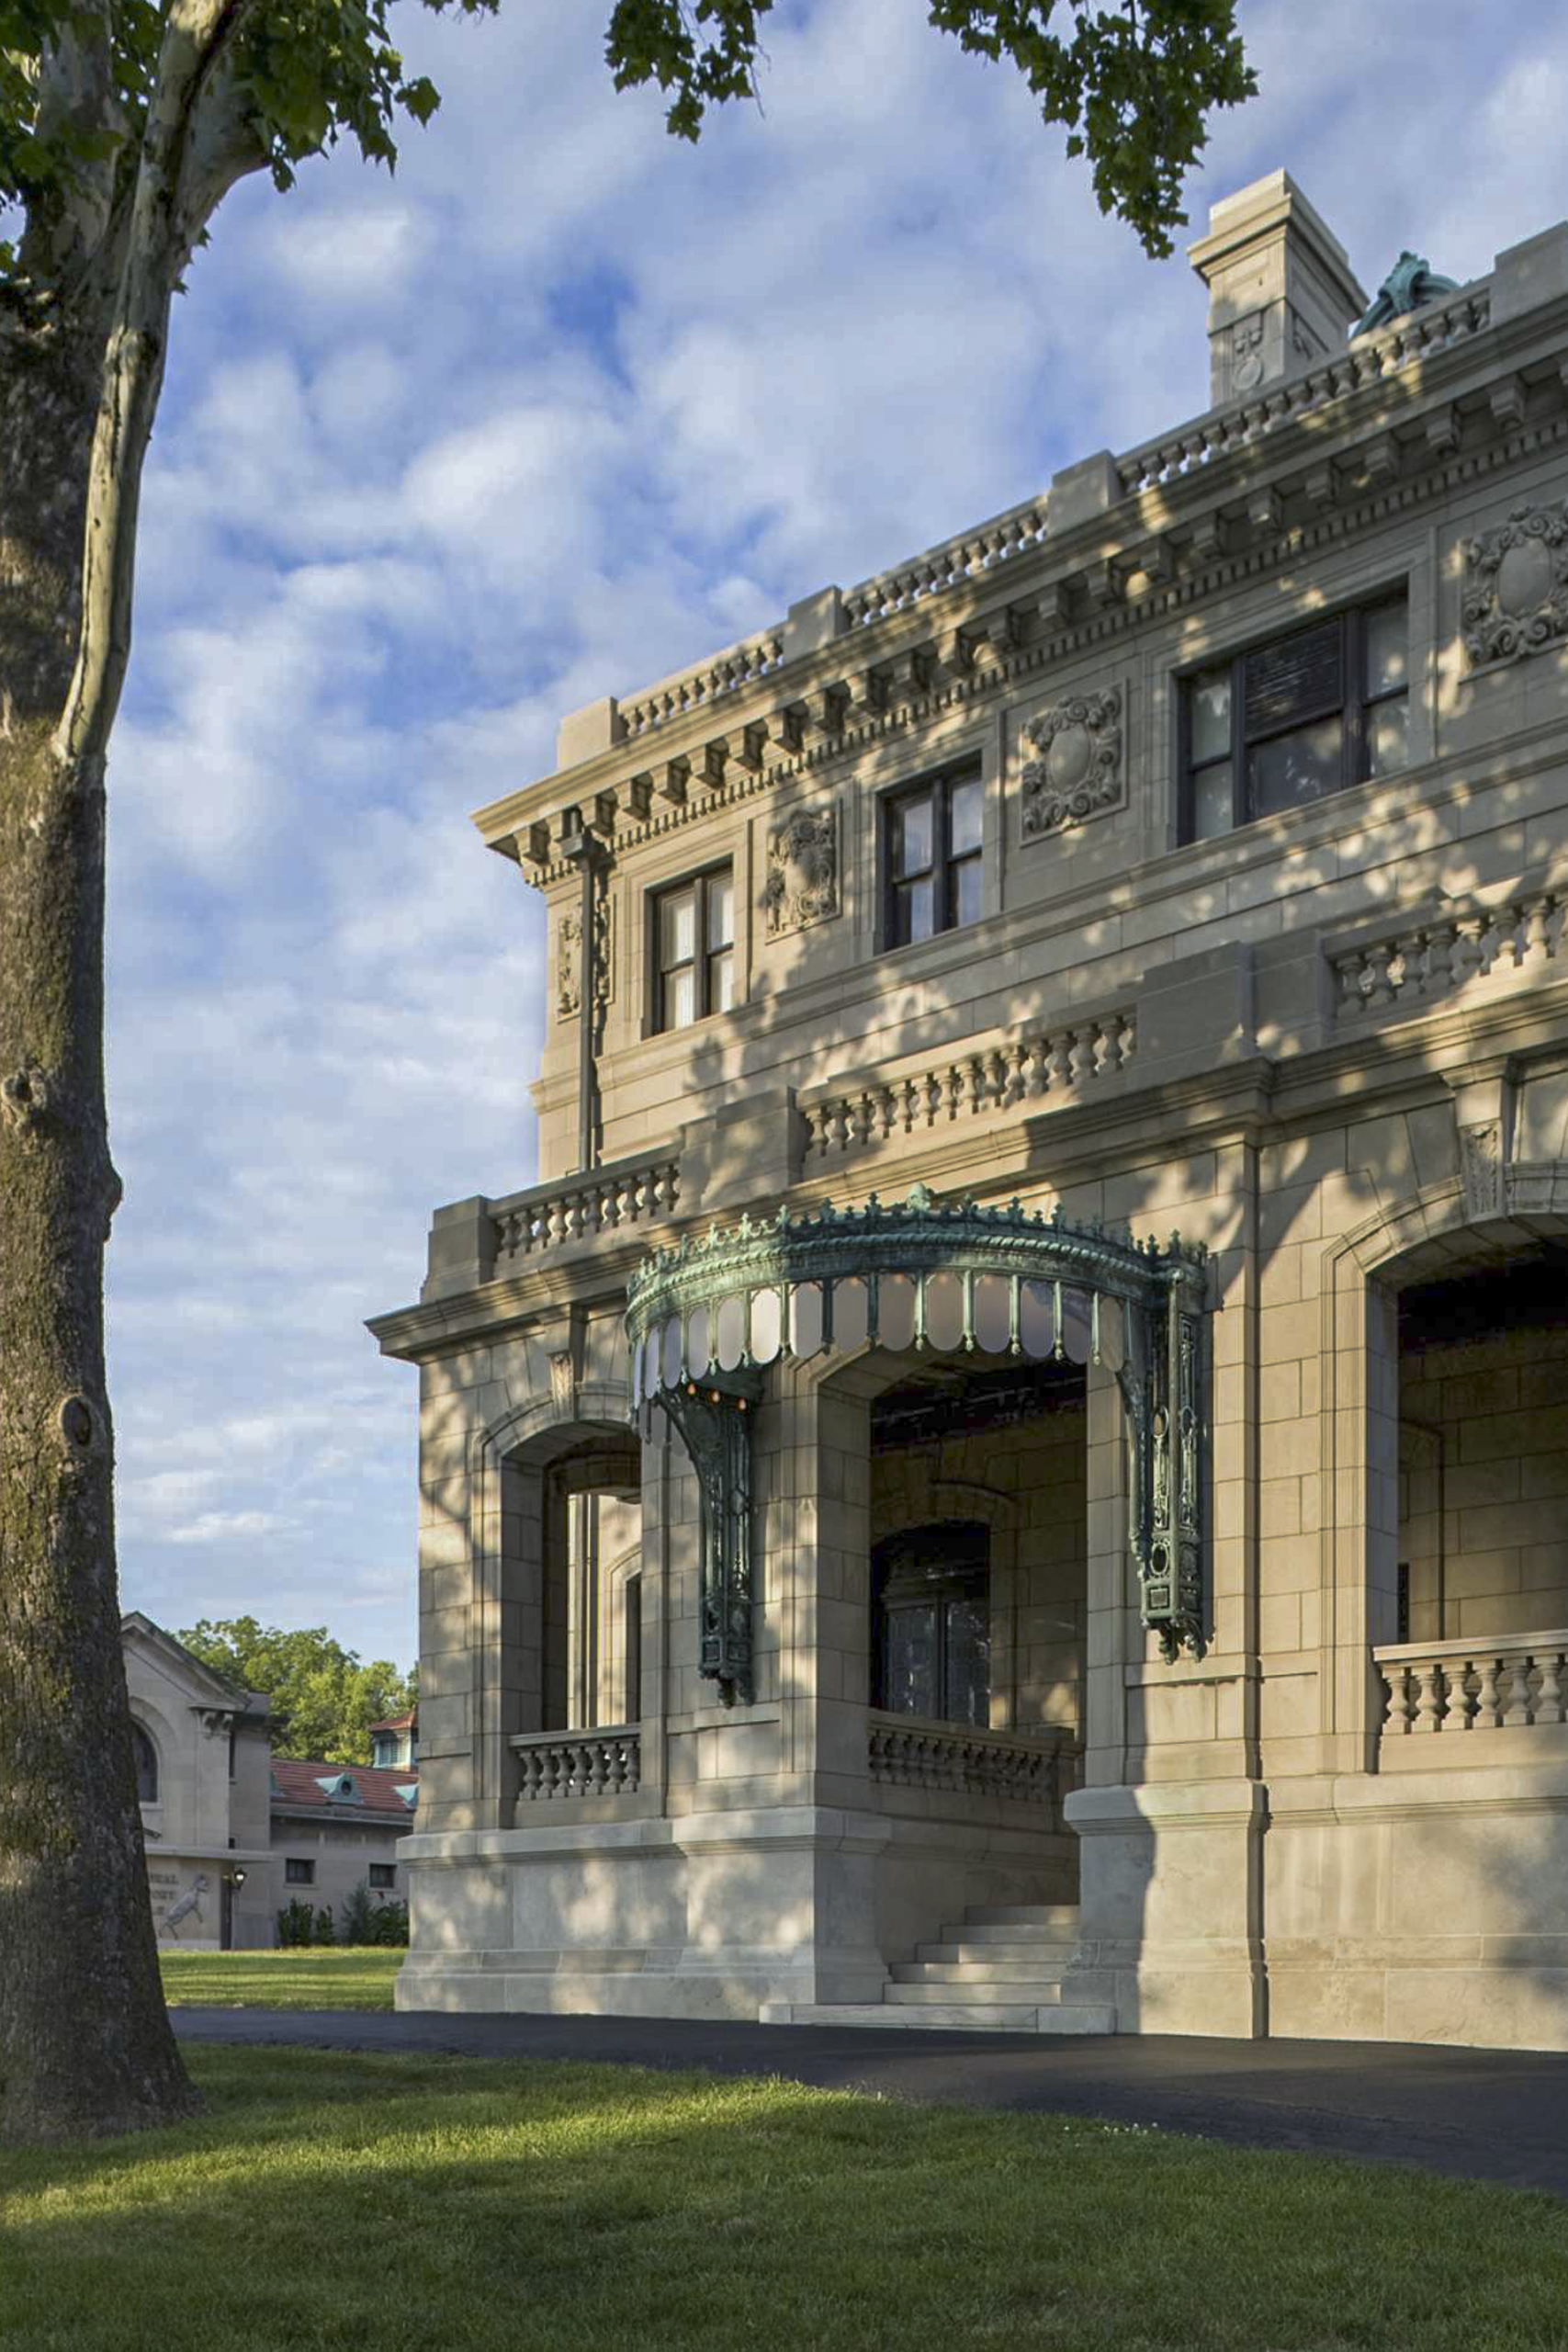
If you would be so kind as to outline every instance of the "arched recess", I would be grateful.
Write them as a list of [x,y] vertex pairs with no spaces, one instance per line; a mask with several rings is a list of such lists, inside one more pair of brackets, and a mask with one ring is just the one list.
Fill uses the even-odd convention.
[[631,1549],[627,1515],[640,1509],[641,1450],[636,1431],[627,1426],[625,1388],[583,1382],[567,1396],[551,1394],[508,1411],[476,1434],[470,1464],[468,1537],[473,1615],[468,1636],[472,1665],[471,1815],[475,1826],[512,1826],[521,1772],[511,1742],[525,1733],[590,1727],[568,1721],[577,1711],[599,1718],[603,1692],[592,1663],[602,1651],[598,1599],[590,1579],[601,1565],[598,1528],[589,1529],[582,1506],[600,1496],[614,1497],[619,1511],[618,1537],[612,1532],[609,1555],[623,1564]]
[[139,1804],[144,1806],[160,1804],[162,1785],[161,1760],[157,1745],[147,1725],[133,1713],[131,1725],[133,1754]]
[[1338,1769],[1367,1770],[1374,1763],[1386,1695],[1371,1651],[1399,1638],[1401,1595],[1400,1476],[1401,1473],[1400,1299],[1403,1293],[1489,1272],[1568,1245],[1568,1161],[1494,1166],[1478,1187],[1475,1170],[1387,1204],[1325,1248],[1322,1338],[1322,1451],[1325,1498],[1322,1565],[1321,1724]]
[[[990,1657],[989,1729],[1082,1733],[1089,1586],[1089,1382],[1114,1395],[1114,1375],[1100,1367],[1038,1367],[935,1350],[915,1360],[864,1343],[852,1355],[818,1359],[801,1369],[800,1396],[809,1407],[798,1434],[815,1436],[818,1589],[839,1624],[843,1696],[875,1703],[877,1640],[873,1564],[900,1535],[948,1527],[984,1529],[987,1539]],[[882,1418],[890,1404],[896,1414],[925,1380],[964,1396],[966,1426],[960,1441],[900,1442]]]

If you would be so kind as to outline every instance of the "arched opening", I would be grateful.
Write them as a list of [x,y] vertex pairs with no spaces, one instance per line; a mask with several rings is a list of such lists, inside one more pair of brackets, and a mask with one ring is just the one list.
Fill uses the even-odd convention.
[[628,1702],[640,1690],[640,1657],[630,1655],[634,1613],[627,1608],[626,1587],[637,1577],[641,1563],[640,1450],[635,1442],[594,1434],[549,1463],[543,1475],[543,1538],[540,1588],[542,1675],[541,1730],[587,1729],[632,1721]]
[[139,1804],[152,1804],[159,1803],[159,1769],[157,1753],[152,1738],[141,1724],[133,1721],[131,1728]]
[[1568,1620],[1568,1247],[1551,1239],[1465,1272],[1412,1281],[1398,1292],[1398,1562],[1393,1619],[1382,1638],[1406,1644],[1482,1640],[1562,1626]]
[[881,1710],[998,1730],[1056,1730],[1079,1736],[1088,1555],[1086,1372],[1071,1360],[982,1365],[949,1355],[881,1362],[895,1374],[870,1399],[868,1423],[871,1574],[867,1669],[872,1704]]

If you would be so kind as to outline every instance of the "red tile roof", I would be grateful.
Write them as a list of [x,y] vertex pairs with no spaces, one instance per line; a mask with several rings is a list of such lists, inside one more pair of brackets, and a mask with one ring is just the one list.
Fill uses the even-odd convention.
[[415,1727],[417,1724],[417,1706],[399,1715],[373,1724],[367,1728],[372,1732],[402,1730]]
[[[273,1795],[291,1807],[303,1807],[345,1820],[372,1815],[393,1816],[412,1827],[414,1810],[397,1792],[418,1782],[418,1766],[384,1769],[331,1763],[318,1759],[272,1758]],[[354,1784],[355,1799],[330,1798],[321,1782],[345,1777]]]

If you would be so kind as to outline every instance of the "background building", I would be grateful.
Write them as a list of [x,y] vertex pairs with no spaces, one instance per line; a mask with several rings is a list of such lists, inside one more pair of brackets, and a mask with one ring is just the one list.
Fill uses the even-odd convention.
[[[271,1946],[278,1909],[296,1897],[341,1916],[344,1903],[362,1881],[382,1900],[403,1902],[408,1898],[397,1849],[412,1826],[418,1792],[417,1768],[408,1759],[387,1770],[271,1757],[272,1720],[265,1694],[239,1690],[139,1611],[121,1620],[153,1917],[160,1943],[203,1950]],[[374,1732],[406,1759],[414,1750],[417,1710]]]
[[1213,408],[1134,451],[1090,454],[1016,508],[848,591],[825,586],[743,644],[562,722],[557,775],[480,812],[482,835],[547,895],[552,1021],[537,1086],[541,1182],[436,1211],[421,1301],[372,1328],[422,1371],[422,1805],[402,2004],[1567,2044],[1568,1293],[1568,224],[1517,245],[1462,288],[1405,254],[1370,300],[1332,233],[1284,174],[1218,204],[1192,258],[1208,291]]

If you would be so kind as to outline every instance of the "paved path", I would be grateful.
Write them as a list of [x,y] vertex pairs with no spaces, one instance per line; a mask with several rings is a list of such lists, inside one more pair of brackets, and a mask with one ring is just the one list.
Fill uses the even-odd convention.
[[1404,2162],[1436,2171],[1568,2194],[1568,2054],[1321,2041],[1240,2041],[1156,2036],[1088,2039],[526,2015],[493,2016],[178,2008],[170,2012],[182,2039],[497,2057],[606,2061],[738,2075],[776,2075],[807,2084],[1007,2109],[1044,2109],[1146,2122],[1237,2144]]

